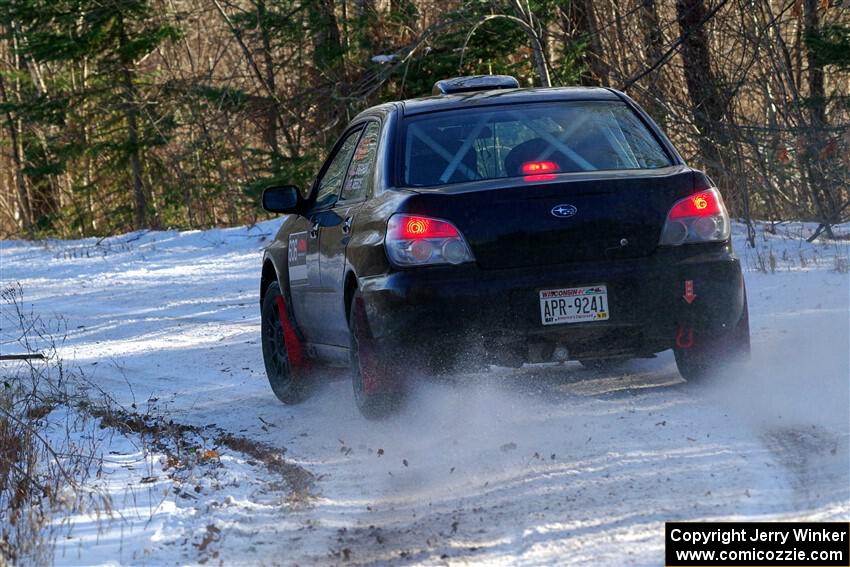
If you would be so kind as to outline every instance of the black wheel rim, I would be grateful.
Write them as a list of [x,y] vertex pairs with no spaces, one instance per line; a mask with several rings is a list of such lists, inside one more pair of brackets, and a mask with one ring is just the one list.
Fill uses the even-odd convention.
[[270,376],[274,377],[277,386],[287,386],[291,381],[290,367],[286,347],[284,330],[277,306],[272,304],[271,308],[267,309],[263,323],[263,340],[266,352],[266,360],[269,366]]

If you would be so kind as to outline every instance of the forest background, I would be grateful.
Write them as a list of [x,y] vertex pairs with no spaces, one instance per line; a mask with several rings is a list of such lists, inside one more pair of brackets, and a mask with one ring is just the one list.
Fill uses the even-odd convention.
[[723,192],[732,214],[747,221],[815,220],[828,238],[833,224],[850,220],[850,0],[0,0],[0,238],[83,237],[150,228],[196,228],[249,224],[268,217],[257,205],[261,188],[279,182],[307,185],[339,134],[358,112],[379,102],[428,95],[435,80],[467,74],[512,74],[525,86],[600,85],[620,89],[638,101],[665,130],[690,164],[707,170]]

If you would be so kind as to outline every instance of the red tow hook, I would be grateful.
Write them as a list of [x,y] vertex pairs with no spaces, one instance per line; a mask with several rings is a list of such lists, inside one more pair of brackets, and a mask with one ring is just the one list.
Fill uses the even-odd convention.
[[681,324],[677,334],[676,340],[676,344],[677,348],[684,349],[691,348],[693,345],[693,327],[687,327],[683,324]]
[[280,320],[283,326],[284,338],[293,378],[297,378],[300,373],[309,367],[309,361],[305,355],[303,346],[295,331],[290,321],[284,301],[282,296],[278,295],[276,301]]

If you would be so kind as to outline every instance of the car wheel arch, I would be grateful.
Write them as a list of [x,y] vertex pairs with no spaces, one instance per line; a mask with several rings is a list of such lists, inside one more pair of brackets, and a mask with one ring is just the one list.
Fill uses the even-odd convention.
[[261,282],[260,305],[262,306],[267,290],[271,284],[277,282],[287,311],[287,315],[297,337],[300,341],[304,341],[304,337],[299,325],[292,303],[291,291],[289,285],[288,272],[285,270],[279,270],[275,264],[273,256],[267,254],[264,260],[261,278]]
[[263,263],[260,286],[260,303],[262,304],[269,286],[276,281],[281,285],[276,267],[271,259],[267,257]]
[[346,274],[344,282],[344,306],[347,324],[349,322],[351,309],[351,303],[353,299],[355,291],[358,289],[358,285],[357,278],[353,270],[349,270]]

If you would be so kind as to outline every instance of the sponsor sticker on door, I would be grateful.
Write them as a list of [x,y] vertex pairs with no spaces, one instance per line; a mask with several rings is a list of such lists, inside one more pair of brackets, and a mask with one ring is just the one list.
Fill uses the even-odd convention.
[[307,251],[307,232],[298,232],[289,235],[288,250],[289,280],[291,284],[296,284],[302,282],[306,282],[308,278],[307,261],[306,257]]

